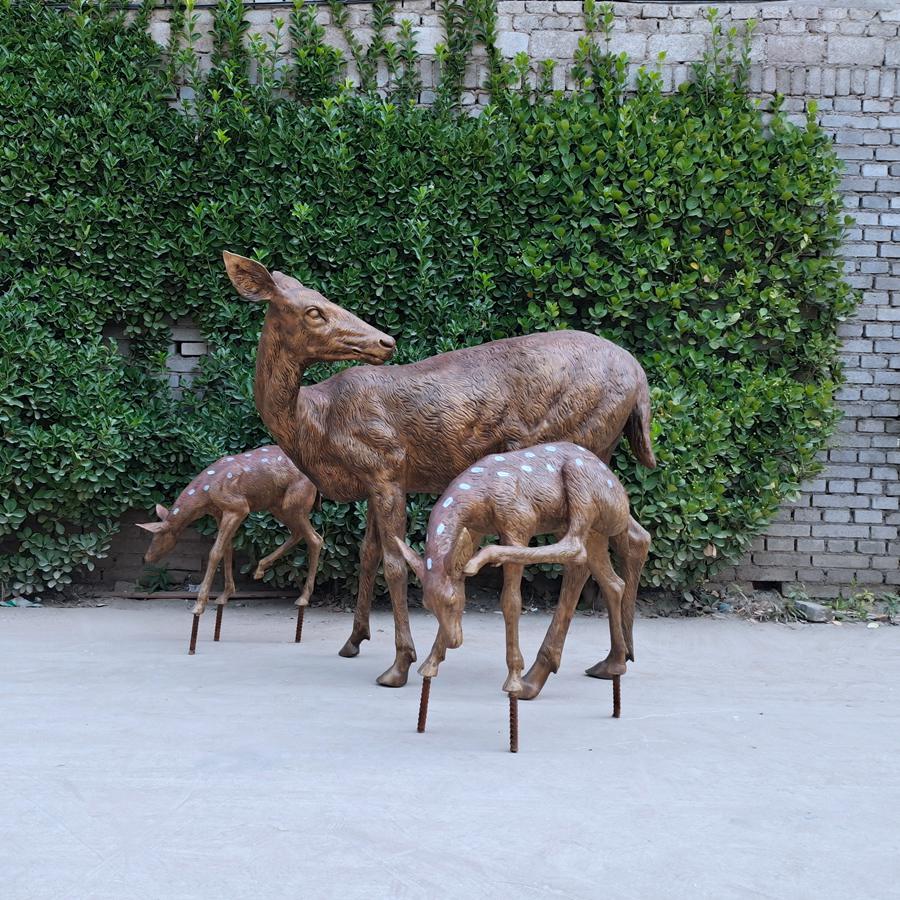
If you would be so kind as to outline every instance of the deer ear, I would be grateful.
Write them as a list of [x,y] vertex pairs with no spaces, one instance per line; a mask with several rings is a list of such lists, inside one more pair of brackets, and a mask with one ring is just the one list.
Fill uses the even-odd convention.
[[475,551],[474,541],[471,533],[468,528],[463,528],[460,534],[453,553],[451,568],[455,573],[461,573]]
[[258,301],[269,301],[279,292],[271,275],[263,265],[253,260],[223,250],[223,258],[227,272],[231,281],[239,294],[247,299]]
[[424,582],[424,564],[421,556],[417,554],[402,540],[398,537],[394,538],[402,555],[412,571],[416,575],[420,582]]
[[141,523],[136,523],[138,527],[146,531],[153,533],[159,532],[166,527],[166,523],[161,521],[155,521],[157,522]]
[[157,515],[161,522],[165,522],[169,515],[169,511],[166,507],[161,504],[156,504],[155,509]]

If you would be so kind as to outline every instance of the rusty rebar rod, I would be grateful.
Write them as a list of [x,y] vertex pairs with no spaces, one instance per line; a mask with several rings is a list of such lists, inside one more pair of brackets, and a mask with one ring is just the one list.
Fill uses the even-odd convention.
[[301,642],[304,618],[305,606],[299,606],[298,609],[295,637],[295,643]]
[[612,680],[613,682],[613,718],[620,718],[621,707],[620,675],[614,675]]
[[509,693],[509,715],[510,753],[518,753],[518,698],[516,694]]
[[417,732],[422,734],[425,730],[430,692],[431,677],[425,676],[423,679],[420,699],[417,728]]
[[216,615],[214,633],[214,641],[218,642],[220,639],[221,626],[222,616],[224,608],[224,604],[217,604],[217,608]]
[[189,655],[194,655],[195,653],[199,623],[199,614],[194,614],[193,618],[189,649]]

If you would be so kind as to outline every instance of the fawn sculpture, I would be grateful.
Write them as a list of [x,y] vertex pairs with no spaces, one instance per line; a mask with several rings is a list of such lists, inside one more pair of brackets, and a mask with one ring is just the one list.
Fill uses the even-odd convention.
[[[447,650],[462,645],[462,617],[465,604],[465,579],[487,565],[504,565],[504,579],[501,602],[505,622],[508,675],[502,689],[510,698],[510,750],[518,751],[517,699],[533,699],[539,689],[522,678],[523,663],[518,630],[521,607],[521,582],[524,565],[536,563],[563,563],[568,577],[543,644],[557,668],[581,589],[588,572],[594,577],[605,599],[608,613],[611,648],[603,677],[613,679],[615,717],[620,716],[619,677],[626,672],[627,649],[622,626],[623,582],[613,569],[609,557],[608,540],[627,531],[630,516],[628,496],[618,479],[600,459],[581,446],[564,441],[485,457],[454,480],[432,510],[428,524],[424,560],[405,543],[398,541],[398,547],[423,586],[423,603],[438,618],[439,628],[432,650],[418,671],[424,676],[418,731],[424,731],[430,685]],[[557,543],[533,548],[527,545],[535,534],[555,533]],[[485,534],[498,534],[503,545],[491,545],[475,552]]]
[[290,536],[271,554],[259,561],[253,577],[260,580],[271,566],[303,538],[308,546],[308,571],[301,594],[296,603],[298,610],[295,641],[299,643],[302,633],[303,615],[313,589],[322,539],[310,524],[309,516],[316,499],[316,488],[277,445],[268,445],[249,451],[221,458],[195,477],[177,498],[170,510],[159,504],[155,508],[160,521],[138,524],[140,528],[152,533],[153,538],[144,558],[147,563],[157,562],[172,550],[184,528],[204,515],[212,515],[218,523],[218,531],[194,607],[189,654],[195,653],[199,619],[206,607],[216,570],[223,559],[224,589],[216,599],[217,609],[214,640],[219,641],[223,606],[235,592],[232,557],[234,537],[240,525],[251,512],[266,511],[289,528]]
[[[269,271],[257,262],[225,251],[223,260],[233,285],[244,298],[269,304],[259,342],[254,389],[256,407],[275,440],[327,498],[342,501],[368,499],[367,528],[361,551],[360,581],[353,629],[340,655],[357,656],[360,643],[370,637],[369,616],[377,563],[382,557],[394,613],[396,654],[393,665],[376,680],[382,685],[396,687],[406,684],[409,666],[416,658],[406,606],[407,570],[395,539],[405,537],[407,492],[440,493],[458,474],[482,456],[552,440],[577,440],[608,462],[623,432],[638,460],[650,468],[656,466],[650,439],[650,403],[645,373],[633,355],[605,339],[582,332],[557,332],[510,338],[442,354],[411,364],[378,368],[366,365],[347,369],[316,385],[300,386],[305,368],[316,361],[356,360],[379,365],[393,356],[396,341],[287,275]],[[631,627],[638,578],[649,547],[649,534],[631,519],[627,530],[613,539],[625,576],[625,633],[629,658],[633,658]],[[527,679],[541,686],[553,669],[549,654],[540,652]],[[602,659],[592,673],[603,676],[610,663]]]

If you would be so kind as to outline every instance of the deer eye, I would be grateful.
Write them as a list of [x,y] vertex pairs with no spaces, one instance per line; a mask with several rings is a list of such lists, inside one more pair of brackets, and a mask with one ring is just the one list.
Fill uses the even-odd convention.
[[316,321],[321,321],[325,319],[324,315],[320,309],[316,307],[311,307],[307,309],[306,314],[307,318]]

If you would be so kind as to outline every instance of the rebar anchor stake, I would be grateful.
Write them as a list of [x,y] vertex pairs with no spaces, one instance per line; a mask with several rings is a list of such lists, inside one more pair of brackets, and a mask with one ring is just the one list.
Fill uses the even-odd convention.
[[194,614],[193,618],[189,649],[189,655],[194,655],[195,653],[199,623],[199,614]]
[[518,698],[516,694],[509,693],[509,723],[510,745],[510,753],[518,753]]
[[612,716],[615,718],[620,718],[621,706],[620,677],[619,675],[614,675],[612,679],[613,685],[613,712]]
[[425,676],[423,679],[420,699],[417,728],[417,733],[424,733],[426,726],[426,722],[428,709],[428,705],[430,693],[431,677]]
[[220,639],[221,624],[224,604],[217,604],[217,608],[214,632],[214,641],[218,642]]
[[299,606],[298,609],[295,637],[295,643],[301,642],[305,608],[304,606]]

